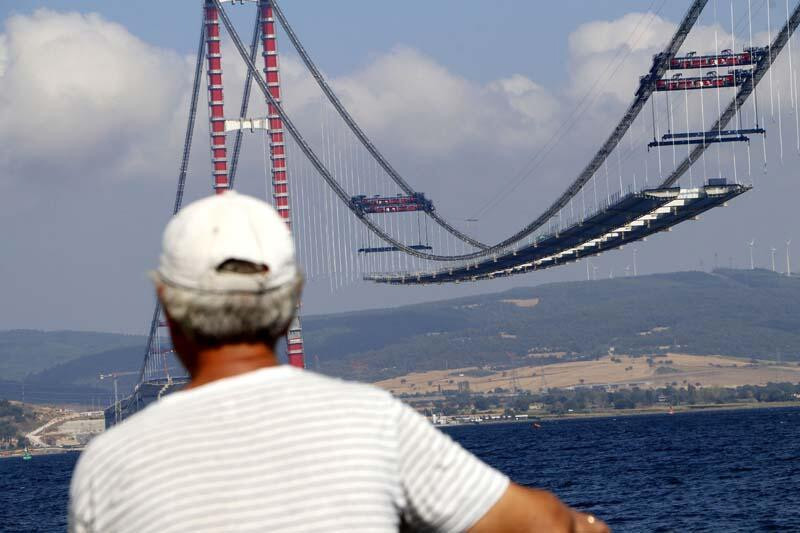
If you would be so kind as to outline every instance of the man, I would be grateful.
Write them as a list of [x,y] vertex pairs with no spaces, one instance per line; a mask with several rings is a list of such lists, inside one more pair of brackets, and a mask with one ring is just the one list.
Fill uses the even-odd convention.
[[293,243],[285,223],[268,204],[253,198],[229,192],[190,204],[171,220],[165,231],[159,269],[152,277],[170,327],[174,348],[192,377],[185,390],[169,395],[93,441],[80,458],[72,481],[69,522],[72,531],[166,532],[171,531],[366,531],[385,532],[403,529],[484,532],[607,532],[600,520],[571,510],[550,493],[519,487],[432,427],[424,418],[382,390],[361,384],[349,383],[279,364],[274,349],[294,318],[303,280],[295,261]]

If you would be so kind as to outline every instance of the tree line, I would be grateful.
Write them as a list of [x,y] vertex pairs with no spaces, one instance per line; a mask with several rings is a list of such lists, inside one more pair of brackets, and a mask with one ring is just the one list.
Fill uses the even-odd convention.
[[26,443],[26,438],[19,433],[19,424],[23,423],[30,418],[21,406],[12,403],[5,399],[0,399],[0,448],[12,449],[24,447]]
[[[765,385],[747,385],[735,387],[703,387],[690,384],[683,386],[674,385],[653,389],[635,387],[609,391],[599,387],[566,389],[552,388],[543,393],[533,393],[529,391],[514,392],[499,388],[488,394],[480,394],[450,390],[443,391],[444,398],[430,401],[425,409],[428,414],[437,413],[449,416],[501,411],[506,415],[539,413],[556,414],[587,412],[597,410],[646,408],[658,405],[671,406],[716,405],[736,403],[800,401],[800,384],[786,383],[769,383]],[[424,400],[424,394],[400,396],[413,404]]]

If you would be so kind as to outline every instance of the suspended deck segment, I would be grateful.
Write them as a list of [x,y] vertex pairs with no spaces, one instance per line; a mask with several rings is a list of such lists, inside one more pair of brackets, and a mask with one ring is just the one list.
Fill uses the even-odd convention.
[[425,197],[423,193],[415,192],[410,195],[382,196],[377,195],[372,197],[364,195],[352,196],[351,205],[358,214],[367,214],[422,211],[431,213],[434,209],[432,202]]
[[725,136],[709,135],[697,136],[689,134],[682,137],[673,137],[668,140],[648,142],[648,149],[655,147],[682,146],[688,145],[721,143],[732,142],[749,142],[750,138],[745,135],[729,135]]
[[700,137],[711,137],[730,136],[754,134],[764,134],[767,132],[762,128],[742,128],[744,129],[723,130],[703,132],[689,132],[667,133],[662,136],[663,140]]
[[752,74],[750,70],[741,69],[737,69],[723,74],[718,74],[712,71],[701,77],[688,77],[684,78],[677,74],[671,78],[657,80],[655,90],[659,92],[668,91],[678,91],[702,89],[737,87],[742,85],[751,78]]
[[740,53],[734,53],[730,50],[723,50],[718,54],[698,56],[692,53],[679,57],[675,57],[670,60],[669,66],[669,70],[727,67],[754,65],[764,56],[768,53],[768,47],[747,47]]
[[433,271],[381,274],[368,275],[365,279],[381,283],[398,284],[425,284],[483,280],[523,273],[561,265],[604,252],[644,238],[655,233],[668,230],[679,223],[696,217],[700,214],[750,190],[750,186],[723,183],[721,179],[713,179],[710,184],[699,188],[683,189],[677,188],[651,189],[625,195],[590,217],[559,232],[544,236],[522,247],[481,261]]
[[[364,247],[357,249],[358,253],[368,254],[369,253],[376,253],[391,252],[402,251],[398,248],[393,246],[383,246],[381,247]],[[428,245],[418,244],[407,245],[409,247],[416,250],[432,250],[432,247]]]

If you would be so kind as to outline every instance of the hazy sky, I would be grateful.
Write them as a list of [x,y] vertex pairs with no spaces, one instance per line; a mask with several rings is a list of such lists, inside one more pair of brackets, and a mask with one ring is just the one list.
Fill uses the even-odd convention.
[[[171,211],[200,19],[199,1],[31,1],[0,4],[0,280],[0,328],[76,329],[141,333],[145,330],[154,300],[145,272],[156,265],[161,230]],[[549,139],[600,77],[591,105],[544,164],[472,230],[488,241],[507,235],[537,215],[575,176],[620,117],[651,57],[668,38],[689,2],[632,0],[540,2],[516,1],[369,2],[344,0],[339,2],[283,2],[285,11],[304,44],[375,142],[415,187],[430,194],[443,216],[462,221],[476,212]],[[768,165],[764,173],[760,140],[753,141],[748,175],[744,147],[737,148],[737,172],[743,181],[756,183],[755,189],[729,206],[637,245],[640,273],[749,263],[746,241],[756,239],[756,263],[767,267],[770,247],[778,248],[778,267],[785,269],[785,241],[794,236],[799,216],[794,204],[799,192],[796,117],[790,104],[788,61],[783,56],[775,68],[774,91],[759,93],[768,134]],[[586,278],[584,262],[562,268],[500,281],[429,288],[380,287],[359,282],[333,292],[325,282],[311,283],[305,296],[306,314],[408,303],[552,281]],[[711,1],[686,49],[713,49],[712,41],[729,39],[731,2]],[[283,58],[285,101],[301,127],[311,125],[306,106],[311,84],[292,54]],[[209,193],[206,111],[200,110],[187,194],[189,200]],[[261,152],[244,153],[238,181],[244,191],[263,194]],[[593,260],[599,277],[620,276],[631,262],[632,247]],[[248,40],[253,6],[236,7],[231,10],[243,36]],[[239,88],[242,75],[227,47],[226,85]],[[647,155],[644,133],[628,147],[649,160],[654,174],[654,154]],[[613,77],[602,77],[622,49],[628,58]],[[774,29],[784,21],[783,2],[773,3]],[[740,21],[748,2],[734,0],[734,21]],[[755,18],[756,40],[765,39],[762,19]],[[783,160],[779,159],[779,129],[783,136]],[[649,20],[643,32],[635,32],[642,20]],[[228,110],[239,105],[228,95]],[[754,12],[765,2],[753,1]]]

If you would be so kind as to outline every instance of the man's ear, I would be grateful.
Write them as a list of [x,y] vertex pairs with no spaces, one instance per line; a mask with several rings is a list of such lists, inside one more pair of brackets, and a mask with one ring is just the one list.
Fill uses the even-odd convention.
[[[159,275],[157,271],[153,270],[148,271],[148,276],[154,285],[155,291],[160,304],[163,302],[163,295],[165,288],[165,286]],[[163,310],[163,304],[162,307]]]
[[163,304],[163,295],[165,288],[164,284],[159,280],[154,278],[155,291],[160,304],[161,304],[161,312],[162,312],[168,327],[174,345],[179,343],[183,340],[183,336],[181,332]]
[[164,287],[163,283],[159,281],[155,281],[155,288],[156,294],[160,302],[162,302],[163,301],[162,296],[163,298]]

